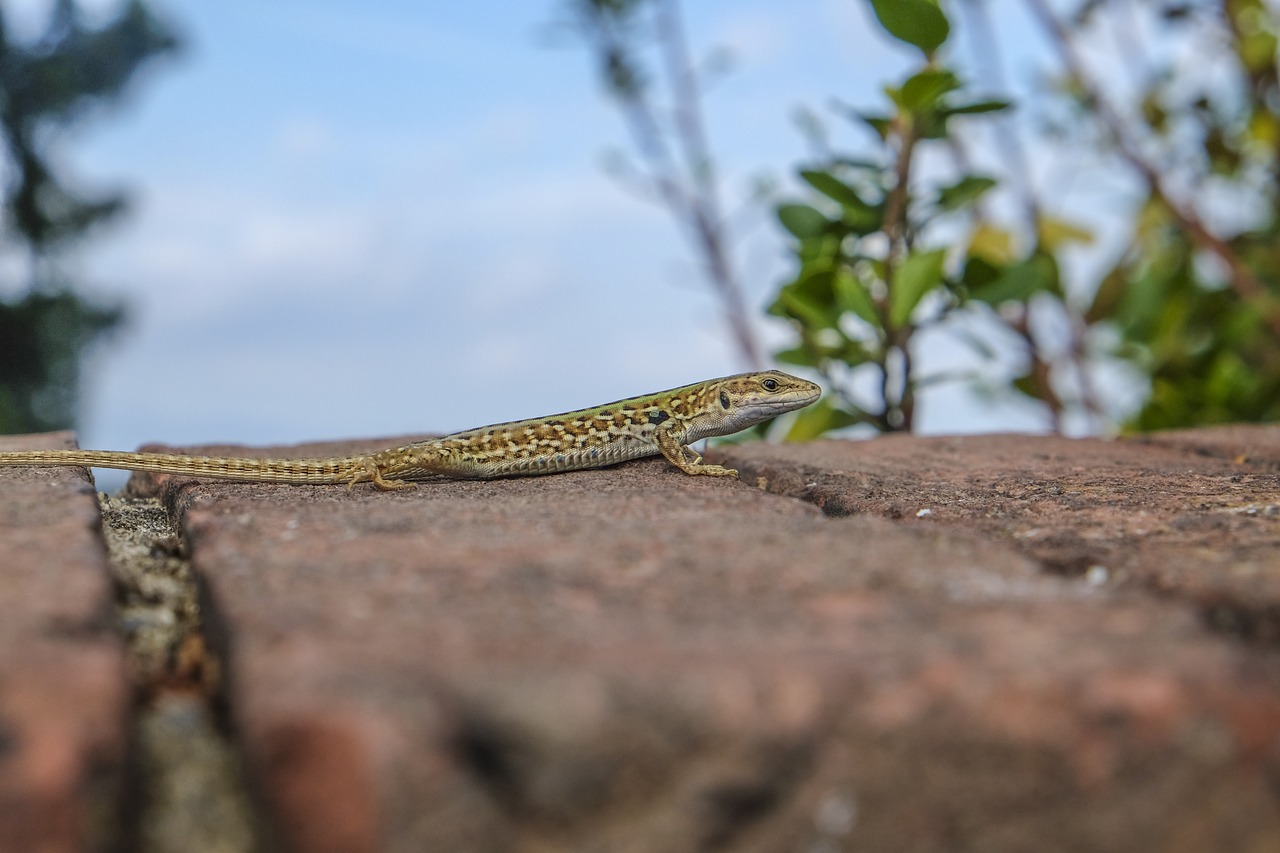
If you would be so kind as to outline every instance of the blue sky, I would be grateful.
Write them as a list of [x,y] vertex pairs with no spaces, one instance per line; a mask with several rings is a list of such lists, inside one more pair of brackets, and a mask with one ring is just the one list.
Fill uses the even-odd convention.
[[[558,3],[297,2],[163,0],[152,5],[184,34],[185,52],[152,67],[125,108],[87,124],[68,139],[62,158],[88,186],[126,185],[134,194],[131,214],[84,245],[77,268],[100,292],[127,299],[132,319],[124,335],[97,353],[87,377],[83,446],[129,449],[147,441],[264,443],[451,430],[581,406],[740,370],[690,253],[665,213],[630,194],[601,167],[603,153],[626,144],[621,122],[595,81],[586,49],[569,38],[548,38]],[[832,96],[867,105],[912,59],[873,25],[862,0],[707,0],[684,4],[694,52],[727,47],[736,66],[707,93],[708,131],[720,158],[729,208],[741,209],[754,176],[786,179],[807,152],[791,118],[798,106],[821,110]],[[737,257],[754,305],[763,306],[787,269],[786,241],[766,208],[747,208],[741,216]],[[1044,426],[1027,410],[991,410],[944,389],[923,402],[923,427],[929,432]],[[0,0],[17,20],[38,21],[43,0]],[[782,340],[760,313],[765,337]]]

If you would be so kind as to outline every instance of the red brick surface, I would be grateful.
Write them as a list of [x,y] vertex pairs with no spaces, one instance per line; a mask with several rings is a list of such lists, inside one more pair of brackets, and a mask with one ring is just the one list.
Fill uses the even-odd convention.
[[[483,483],[430,482],[404,494],[326,487],[192,484],[184,478],[150,478],[180,512],[228,663],[237,732],[279,843],[301,850],[1280,850],[1280,659],[1265,630],[1220,630],[1216,607],[1243,619],[1274,607],[1279,493],[1271,465],[1191,446],[994,437],[736,448],[726,453],[749,481],[764,474],[777,495],[727,481],[684,477],[659,460],[544,478]],[[1274,440],[1251,433],[1253,459],[1277,458]]]
[[755,447],[727,452],[744,476],[769,478],[773,490],[814,503],[833,516],[870,514],[916,524],[969,530],[1008,543],[1052,571],[1078,576],[1095,567],[1105,569],[1109,584],[1136,585],[1189,600],[1211,623],[1270,645],[1280,641],[1280,426],[1232,426],[1213,429],[1178,431],[1119,441],[1078,440],[1016,435],[937,438],[887,437],[870,442],[818,442],[804,446]]
[[[97,529],[98,509],[94,490],[82,472],[70,468],[54,473],[25,469],[0,469],[0,720],[0,851],[74,851],[100,849],[114,838],[127,733],[128,692],[121,646],[112,630],[110,579]],[[72,447],[71,434],[0,437],[0,450]]]

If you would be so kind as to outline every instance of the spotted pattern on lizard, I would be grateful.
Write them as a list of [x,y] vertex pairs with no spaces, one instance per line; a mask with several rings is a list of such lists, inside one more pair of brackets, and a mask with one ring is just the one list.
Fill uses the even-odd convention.
[[433,476],[478,479],[545,474],[602,467],[658,454],[689,475],[736,476],[736,471],[707,463],[687,445],[705,438],[732,434],[787,412],[802,408],[818,400],[821,390],[816,384],[778,371],[763,371],[720,378],[558,415],[491,425],[363,455],[308,459],[265,459],[114,451],[68,450],[0,452],[0,465],[74,465],[179,474],[247,482],[354,485],[368,481],[380,489],[396,489]]

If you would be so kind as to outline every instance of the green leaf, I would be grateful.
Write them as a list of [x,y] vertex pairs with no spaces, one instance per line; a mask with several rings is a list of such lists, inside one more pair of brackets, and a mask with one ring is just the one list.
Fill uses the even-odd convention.
[[821,235],[829,226],[829,220],[821,212],[809,205],[797,203],[780,205],[777,209],[777,216],[782,225],[793,235],[799,239],[803,240]]
[[870,0],[873,9],[882,26],[894,37],[919,48],[927,55],[931,54],[946,41],[949,35],[949,24],[945,15],[937,5],[929,0]]
[[1091,325],[1112,317],[1129,288],[1129,277],[1123,267],[1115,267],[1102,277],[1093,299],[1084,316],[1085,322]]
[[966,259],[960,282],[971,291],[984,287],[994,281],[1002,274],[1004,266],[993,263],[982,255],[972,254]]
[[1206,391],[1213,402],[1221,404],[1226,403],[1233,396],[1232,391],[1239,386],[1248,386],[1252,371],[1244,363],[1236,353],[1221,350],[1211,362],[1206,384]]
[[958,115],[978,114],[1005,110],[1011,107],[1011,102],[999,100],[984,100],[961,105],[949,106],[945,107],[943,111],[947,116]]
[[908,322],[912,313],[925,294],[941,282],[946,249],[937,249],[924,252],[912,252],[898,268],[893,277],[893,285],[890,297],[890,322],[894,328],[901,328]]
[[832,164],[837,164],[848,168],[871,173],[871,177],[877,177],[883,174],[886,167],[884,163],[873,159],[861,158],[846,156],[836,156],[831,159]]
[[854,414],[842,409],[836,408],[829,398],[824,398],[798,413],[785,437],[786,441],[807,441],[818,437],[824,433],[868,421],[865,413]]
[[942,140],[947,138],[949,132],[946,120],[940,112],[934,111],[919,117],[915,126],[915,133],[918,138],[924,140]]
[[961,86],[958,79],[951,71],[934,69],[925,69],[906,80],[900,89],[890,93],[896,102],[906,110],[916,113],[931,111],[939,106],[939,100],[947,94]]
[[1011,387],[1022,394],[1034,400],[1041,400],[1041,390],[1038,382],[1033,375],[1028,374],[1013,379],[1010,383]]
[[[1244,23],[1246,14],[1240,14],[1239,18],[1247,29],[1239,44],[1237,53],[1245,67],[1254,74],[1261,74],[1273,70],[1277,48],[1277,36],[1266,27]],[[1275,13],[1256,10],[1259,17]],[[1242,9],[1249,9],[1252,4],[1239,4]]]
[[856,117],[866,123],[882,140],[887,140],[892,130],[892,119],[883,115],[868,113],[857,113]]
[[865,202],[854,188],[827,171],[819,170],[803,170],[800,174],[803,179],[818,191],[842,205],[842,222],[857,234],[864,235],[879,229],[882,221],[882,215],[878,208]]
[[843,239],[843,235],[832,233],[834,229],[830,229],[819,236],[806,238],[795,248],[795,253],[800,262],[803,271],[809,271],[813,269],[832,265],[841,254],[841,243]]
[[799,175],[816,190],[842,205],[851,205],[866,206],[864,202],[853,188],[827,171],[817,170],[802,170]]
[[835,285],[836,273],[832,267],[818,268],[803,274],[785,288],[790,292],[802,297],[814,306],[819,307],[834,319],[838,312],[836,305]]
[[785,290],[779,294],[778,303],[781,313],[798,321],[803,325],[812,329],[819,329],[831,327],[831,322],[822,308],[800,294]]
[[990,177],[975,175],[967,175],[954,184],[943,188],[939,191],[938,206],[944,210],[956,210],[969,205],[997,185],[998,181]]
[[1036,293],[1046,291],[1055,292],[1058,287],[1058,266],[1051,256],[1037,252],[1025,261],[1010,266],[998,277],[984,285],[971,289],[971,297],[994,306],[1007,302],[1024,302]]
[[882,320],[865,285],[845,268],[836,273],[833,287],[838,304],[842,311],[849,311],[872,326],[878,327]]
[[859,236],[865,236],[880,230],[883,222],[883,209],[878,206],[866,206],[862,207],[846,206],[843,210],[842,222],[850,231]]

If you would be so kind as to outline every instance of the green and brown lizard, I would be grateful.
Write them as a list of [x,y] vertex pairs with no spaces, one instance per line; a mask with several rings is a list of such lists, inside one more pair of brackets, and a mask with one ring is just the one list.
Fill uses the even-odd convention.
[[659,454],[689,475],[736,476],[737,471],[704,462],[688,445],[703,438],[728,435],[817,401],[822,390],[816,384],[776,370],[729,376],[558,415],[491,425],[363,455],[330,458],[288,459],[195,456],[141,452],[74,450],[0,452],[0,466],[72,465],[177,474],[251,482],[306,484],[355,484],[368,481],[380,489],[397,489],[431,476],[476,479],[545,474],[601,467]]

